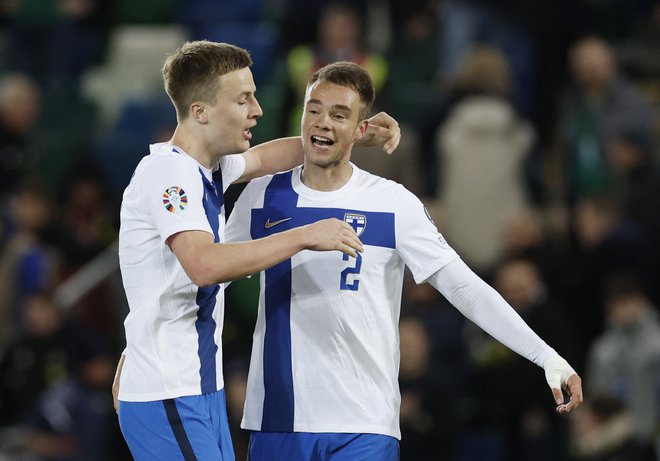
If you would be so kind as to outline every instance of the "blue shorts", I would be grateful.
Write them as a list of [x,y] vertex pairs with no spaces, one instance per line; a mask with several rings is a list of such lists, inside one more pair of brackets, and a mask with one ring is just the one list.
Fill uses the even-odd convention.
[[399,461],[399,441],[393,437],[376,434],[334,433],[274,432],[260,432],[256,431],[251,433],[249,445],[248,461]]
[[148,402],[119,402],[119,421],[122,433],[135,460],[182,460],[186,461],[201,460],[234,461],[235,459],[227,417],[225,391],[221,391],[195,396],[188,396],[172,399]]

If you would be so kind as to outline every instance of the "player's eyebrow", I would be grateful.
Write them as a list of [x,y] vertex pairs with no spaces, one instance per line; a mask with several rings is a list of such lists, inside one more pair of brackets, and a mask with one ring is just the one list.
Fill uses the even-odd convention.
[[[336,104],[332,106],[333,109],[350,112],[352,111],[350,107],[342,104]],[[311,99],[307,101],[307,105],[314,104],[322,105],[321,101],[317,99]]]

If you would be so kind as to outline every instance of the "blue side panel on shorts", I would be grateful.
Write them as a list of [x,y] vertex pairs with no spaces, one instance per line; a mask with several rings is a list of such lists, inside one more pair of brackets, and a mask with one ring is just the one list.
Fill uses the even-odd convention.
[[[291,260],[288,259],[264,272],[265,296],[264,300],[266,324],[263,355],[264,387],[265,393],[261,431],[288,432],[293,430],[295,401],[293,391],[290,316],[291,282]],[[359,228],[360,238],[365,245],[393,248],[396,246],[394,213],[389,213],[333,208],[298,208],[298,196],[291,186],[291,171],[273,176],[265,191],[263,209],[253,209],[251,219],[251,238],[256,239],[332,217],[348,222],[355,228]],[[267,222],[275,222],[283,220],[275,226],[266,227]]]
[[181,418],[177,409],[174,398],[162,401],[164,408],[175,438],[180,448],[185,461],[196,461],[197,459],[195,455],[182,423]]
[[229,425],[226,410],[226,398],[224,390],[206,394],[182,397],[160,401],[138,402],[119,401],[119,420],[122,433],[135,460],[191,461],[196,460],[235,461]]

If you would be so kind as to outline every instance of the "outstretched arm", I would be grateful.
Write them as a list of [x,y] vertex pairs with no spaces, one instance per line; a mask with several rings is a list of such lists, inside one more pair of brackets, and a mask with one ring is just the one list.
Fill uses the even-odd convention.
[[[243,154],[246,162],[246,168],[244,174],[235,182],[240,183],[262,176],[288,170],[304,162],[302,145],[300,137],[288,137],[266,142],[253,147]],[[384,112],[380,112],[369,119],[369,126],[365,135],[357,141],[357,145],[368,146],[374,146],[383,144],[383,148],[387,154],[392,154],[398,146],[401,136],[400,128],[396,120]]]
[[[491,287],[480,278],[461,259],[455,259],[436,272],[428,281],[439,291],[465,316],[501,343],[540,366],[544,369],[547,381],[552,390],[554,400],[557,404],[556,410],[559,414],[569,412],[579,406],[583,399],[581,381],[580,377],[566,361],[561,357],[536,334],[507,302]],[[563,388],[570,397],[569,402],[564,403]]]

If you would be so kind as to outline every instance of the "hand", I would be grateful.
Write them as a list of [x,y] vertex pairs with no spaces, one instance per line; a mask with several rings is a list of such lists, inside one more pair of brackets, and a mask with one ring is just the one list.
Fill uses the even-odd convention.
[[347,223],[335,218],[329,218],[301,227],[305,235],[307,243],[304,248],[317,251],[327,251],[338,250],[353,257],[357,258],[357,252],[363,251],[362,243],[359,239],[354,229]]
[[113,405],[116,412],[118,415],[119,402],[118,398],[120,379],[121,373],[123,366],[125,358],[125,354],[122,354],[118,363],[112,386]]
[[401,131],[398,122],[391,116],[384,112],[380,112],[369,119],[369,125],[364,136],[357,140],[356,144],[363,146],[375,146],[383,143],[383,149],[388,155],[392,154],[399,144],[401,136]]
[[[557,404],[556,411],[561,414],[570,412],[579,406],[583,402],[582,382],[579,376],[568,363],[568,362],[556,353],[547,358],[544,363],[545,376],[548,383],[552,390],[553,396]],[[569,397],[569,402],[564,403],[564,395],[561,389],[564,389]]]

